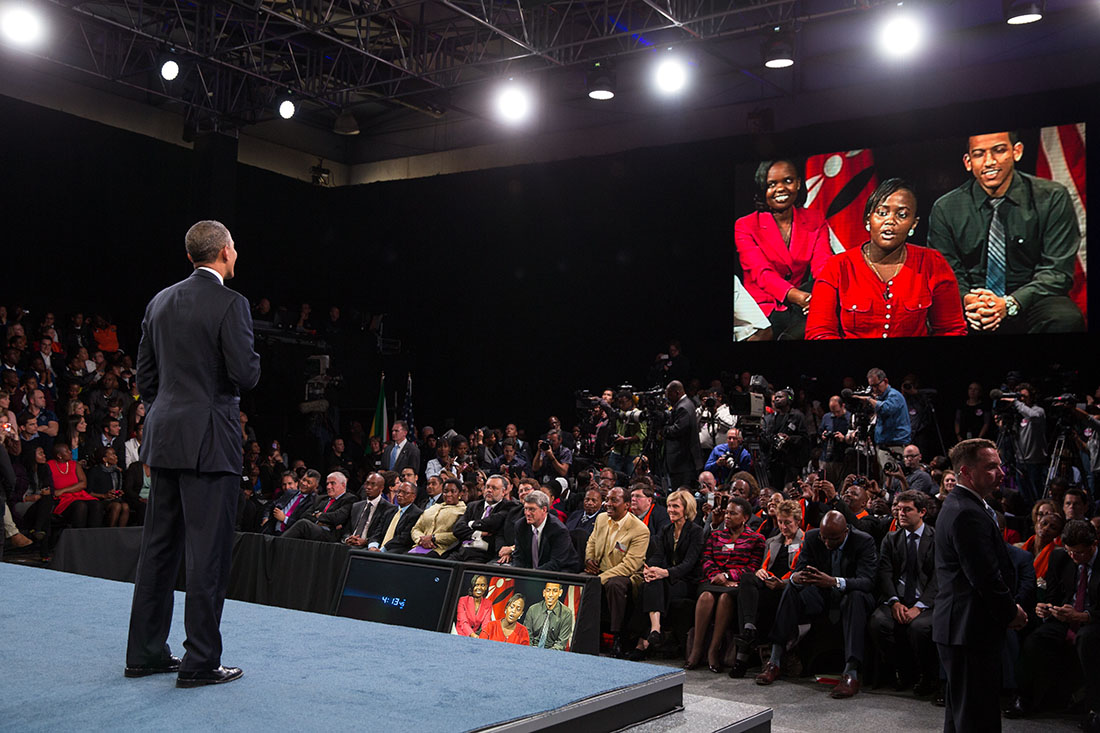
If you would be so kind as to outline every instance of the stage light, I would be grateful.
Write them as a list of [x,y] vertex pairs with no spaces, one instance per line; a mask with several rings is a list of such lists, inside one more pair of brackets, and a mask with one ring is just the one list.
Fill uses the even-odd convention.
[[508,84],[501,88],[497,95],[496,103],[498,112],[505,121],[515,123],[522,121],[528,116],[531,108],[531,97],[527,90],[510,79]]
[[340,135],[350,136],[359,134],[360,130],[355,117],[349,110],[343,110],[334,123],[333,132]]
[[1042,19],[1045,5],[1044,1],[1035,2],[1023,0],[1002,0],[1005,22],[1012,25],[1019,25],[1033,23]]
[[177,78],[180,70],[179,64],[174,60],[168,59],[162,65],[160,71],[162,78],[167,81],[172,81]]
[[614,70],[605,64],[597,61],[586,75],[586,82],[589,97],[594,100],[604,101],[612,99],[615,95],[616,79]]
[[284,119],[290,120],[296,112],[296,105],[289,99],[285,99],[279,104],[278,111],[280,116]]
[[663,94],[670,95],[678,93],[684,89],[687,83],[688,75],[686,66],[680,58],[673,56],[666,56],[658,61],[654,71],[654,82],[658,90]]
[[879,48],[885,55],[897,57],[906,57],[915,53],[923,42],[924,28],[920,19],[913,13],[899,9],[892,12],[885,20],[880,28],[878,38]]
[[777,28],[766,40],[763,47],[763,53],[764,65],[768,68],[775,69],[788,68],[794,64],[794,57],[793,40],[789,34],[780,33]]
[[0,14],[0,30],[5,38],[15,45],[25,47],[31,47],[39,43],[45,35],[45,25],[40,15],[28,7],[16,5],[6,7]]

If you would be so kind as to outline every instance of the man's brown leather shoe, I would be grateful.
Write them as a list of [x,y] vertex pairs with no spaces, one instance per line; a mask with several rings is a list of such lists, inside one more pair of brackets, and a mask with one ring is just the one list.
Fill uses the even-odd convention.
[[780,676],[780,667],[769,661],[764,666],[761,672],[756,676],[755,681],[757,685],[770,685]]
[[859,692],[860,687],[860,683],[858,679],[854,679],[850,674],[846,674],[841,677],[840,681],[834,688],[830,695],[833,699],[843,699],[852,697]]

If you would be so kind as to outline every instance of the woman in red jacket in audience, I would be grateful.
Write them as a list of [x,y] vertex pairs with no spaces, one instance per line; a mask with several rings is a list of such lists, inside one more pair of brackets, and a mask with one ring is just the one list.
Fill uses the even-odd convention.
[[816,276],[806,327],[806,339],[871,338],[966,335],[967,331],[957,279],[945,258],[936,250],[906,243],[917,225],[917,200],[912,186],[899,178],[891,178],[880,184],[868,199],[865,209],[865,223],[870,236],[869,241],[831,258]]

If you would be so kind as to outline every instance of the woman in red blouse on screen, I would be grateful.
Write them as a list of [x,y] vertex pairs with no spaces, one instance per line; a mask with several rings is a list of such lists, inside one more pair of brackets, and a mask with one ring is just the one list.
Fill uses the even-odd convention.
[[865,222],[871,238],[867,243],[832,257],[818,275],[812,291],[813,299],[807,320],[806,339],[871,338],[966,335],[966,327],[956,277],[943,256],[935,250],[906,243],[917,225],[917,200],[911,185],[898,178],[891,178],[881,183],[868,199],[865,209]]
[[735,242],[743,273],[743,284],[770,322],[773,339],[802,339],[805,327],[805,311],[810,301],[809,282],[832,256],[825,219],[819,211],[798,207],[796,203],[802,190],[802,180],[793,162],[781,159],[761,163],[755,175],[758,211],[737,219],[735,223]]

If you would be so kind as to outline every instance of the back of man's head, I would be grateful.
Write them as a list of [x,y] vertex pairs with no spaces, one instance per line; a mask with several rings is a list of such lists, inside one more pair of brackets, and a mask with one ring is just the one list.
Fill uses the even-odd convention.
[[185,237],[186,252],[195,266],[214,262],[221,250],[230,243],[230,234],[227,228],[220,222],[213,220],[204,220],[196,223],[188,231]]

